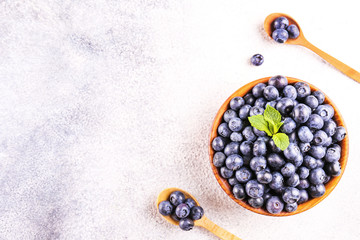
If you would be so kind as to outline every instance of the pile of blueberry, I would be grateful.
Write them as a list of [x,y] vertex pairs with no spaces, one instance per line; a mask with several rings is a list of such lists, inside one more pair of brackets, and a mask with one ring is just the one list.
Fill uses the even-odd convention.
[[194,200],[190,198],[186,199],[184,194],[180,191],[176,191],[171,193],[168,200],[160,202],[159,206],[159,212],[164,216],[171,216],[171,218],[179,223],[179,227],[183,230],[188,231],[192,229],[194,225],[194,220],[200,220],[204,214],[204,211],[202,207],[198,206]]
[[297,26],[293,24],[289,25],[289,20],[285,17],[279,17],[274,20],[272,27],[273,31],[272,33],[272,37],[276,42],[280,43],[284,43],[289,39],[287,38],[295,39],[299,36],[300,32]]
[[[296,210],[298,205],[307,201],[311,198],[321,197],[325,192],[325,185],[331,178],[341,174],[341,169],[339,161],[341,156],[341,147],[337,144],[344,139],[346,134],[345,128],[339,125],[333,120],[334,110],[331,105],[324,103],[325,95],[320,91],[312,92],[309,85],[303,82],[297,82],[291,86],[285,76],[278,76],[271,77],[267,84],[259,83],[253,87],[251,91],[242,97],[234,97],[229,104],[229,108],[223,115],[223,121],[217,128],[218,136],[212,140],[212,147],[215,152],[213,156],[213,164],[217,167],[221,177],[226,179],[232,188],[232,193],[236,199],[247,201],[249,205],[255,208],[265,208],[269,213],[276,214],[282,211],[292,212]],[[288,135],[289,141],[287,147],[283,152],[266,133],[255,128],[250,125],[248,118],[255,115],[263,114],[265,108],[269,105],[281,113],[282,126],[279,131]]]

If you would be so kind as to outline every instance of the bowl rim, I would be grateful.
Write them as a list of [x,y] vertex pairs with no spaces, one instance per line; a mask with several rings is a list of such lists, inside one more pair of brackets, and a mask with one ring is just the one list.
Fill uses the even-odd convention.
[[286,76],[290,85],[297,82],[304,82],[309,84],[312,92],[319,90],[325,94],[325,100],[323,104],[330,104],[334,109],[334,116],[332,119],[336,122],[338,126],[343,126],[347,133],[344,139],[339,144],[342,148],[340,161],[341,168],[342,170],[340,175],[332,178],[325,186],[326,190],[324,195],[318,198],[313,198],[306,202],[299,205],[296,211],[290,213],[283,211],[278,214],[272,214],[261,208],[253,208],[245,201],[236,199],[231,192],[231,187],[226,179],[221,177],[218,168],[213,165],[213,155],[215,151],[211,148],[212,141],[217,135],[218,137],[217,129],[222,120],[223,114],[228,108],[228,104],[233,97],[239,96],[243,97],[247,93],[258,83],[267,83],[271,77],[264,77],[248,83],[242,86],[227,98],[218,111],[215,117],[211,128],[210,135],[209,149],[210,165],[217,181],[228,196],[238,204],[247,209],[258,214],[269,216],[278,217],[296,215],[312,208],[325,199],[334,189],[337,185],[345,171],[348,159],[349,149],[349,138],[347,128],[344,120],[339,110],[334,103],[325,93],[315,86],[303,80]]

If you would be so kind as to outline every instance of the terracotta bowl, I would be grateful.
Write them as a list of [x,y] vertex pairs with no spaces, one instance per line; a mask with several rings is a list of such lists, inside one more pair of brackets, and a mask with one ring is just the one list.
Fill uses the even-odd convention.
[[[223,103],[216,116],[214,120],[213,125],[211,130],[209,146],[210,161],[211,167],[216,178],[218,182],[227,195],[237,203],[243,207],[256,213],[265,215],[274,216],[288,216],[297,214],[305,211],[312,208],[319,203],[329,195],[333,190],[336,186],[340,180],[344,172],[347,163],[348,155],[348,147],[349,143],[348,134],[340,143],[341,149],[341,157],[339,161],[341,166],[342,171],[340,175],[332,178],[329,182],[325,184],[326,190],[325,194],[321,197],[312,199],[306,202],[299,205],[296,211],[290,213],[283,211],[278,214],[270,214],[265,210],[261,208],[254,208],[250,206],[247,202],[240,200],[236,199],[233,195],[229,184],[226,179],[222,178],[218,169],[213,164],[213,159],[214,151],[211,146],[212,140],[218,136],[217,130],[218,126],[222,123],[222,117],[224,113],[228,108],[229,103],[231,99],[237,96],[241,96],[242,97],[252,89],[256,84],[261,83],[267,83],[271,77],[267,77],[260,79],[256,80],[245,85],[236,91]],[[346,128],[345,123],[341,115],[339,110],[326,94],[324,103],[329,104],[334,108],[335,112],[333,119],[337,124],[338,126],[342,126]],[[289,84],[292,84],[299,81],[305,82],[305,81],[297,79],[291,77],[287,77]],[[320,90],[318,88],[309,83],[311,90],[312,91]]]

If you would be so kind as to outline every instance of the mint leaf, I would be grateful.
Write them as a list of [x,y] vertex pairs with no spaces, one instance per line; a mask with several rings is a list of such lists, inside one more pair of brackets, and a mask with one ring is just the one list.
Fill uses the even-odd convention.
[[269,105],[265,108],[264,115],[265,120],[272,123],[276,126],[276,124],[280,123],[281,121],[281,116],[280,112],[279,112],[274,108]]
[[289,145],[289,137],[284,133],[276,133],[272,138],[276,146],[280,148],[283,152]]
[[278,123],[276,124],[274,130],[276,131],[273,133],[277,133],[283,124],[283,122]]
[[272,134],[269,129],[268,122],[266,121],[265,120],[263,115],[253,115],[255,116],[248,117],[248,119],[251,125],[252,126],[261,131],[265,131],[268,135],[268,136],[272,136]]

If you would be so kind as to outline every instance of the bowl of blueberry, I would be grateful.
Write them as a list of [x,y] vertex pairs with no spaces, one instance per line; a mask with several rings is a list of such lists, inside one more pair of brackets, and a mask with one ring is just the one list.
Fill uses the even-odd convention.
[[277,75],[256,80],[247,84],[236,91],[226,100],[217,113],[211,130],[209,151],[211,167],[218,182],[227,195],[240,205],[256,213],[273,216],[287,216],[297,214],[314,207],[330,194],[340,180],[346,166],[348,155],[348,138],[345,123],[338,109],[327,95],[313,85],[299,79]]

